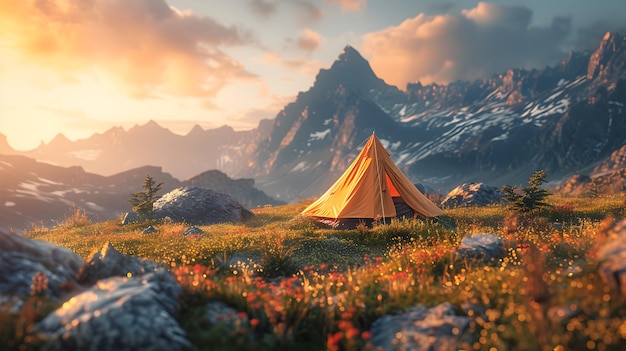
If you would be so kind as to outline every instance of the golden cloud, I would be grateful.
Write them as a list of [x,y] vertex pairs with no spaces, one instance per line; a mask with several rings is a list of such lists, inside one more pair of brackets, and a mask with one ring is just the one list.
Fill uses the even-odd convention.
[[222,51],[223,47],[241,45],[252,42],[252,36],[236,27],[227,27],[208,17],[199,17],[188,11],[181,11],[170,6],[163,0],[23,0],[0,2],[0,30],[3,34],[0,44],[0,52],[20,56],[24,63],[46,68],[63,74],[72,73],[76,74],[87,73],[105,76],[120,84],[135,96],[148,96],[161,92],[174,95],[206,97],[215,95],[220,89],[233,80],[254,78],[243,65]]
[[321,38],[320,34],[308,28],[304,28],[301,33],[297,40],[297,44],[298,48],[302,50],[307,52],[311,52],[316,50],[320,47]]
[[532,12],[525,7],[480,3],[475,8],[463,11],[458,15],[439,15],[429,16],[422,14],[404,21],[397,26],[363,36],[363,52],[367,56],[374,71],[389,83],[405,88],[406,84],[420,81],[424,84],[478,79],[516,67],[529,68],[541,67],[558,62],[565,55],[561,49],[571,29],[569,19],[555,17],[551,26],[543,27],[530,27]]

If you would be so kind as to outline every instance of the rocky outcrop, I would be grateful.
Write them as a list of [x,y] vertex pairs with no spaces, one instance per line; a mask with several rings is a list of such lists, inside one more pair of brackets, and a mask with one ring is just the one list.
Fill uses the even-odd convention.
[[371,330],[372,337],[370,342],[376,349],[389,350],[431,350],[435,351],[454,350],[458,349],[460,336],[469,326],[470,321],[468,317],[456,315],[450,303],[445,303],[429,308],[419,305],[412,307],[405,313],[398,315],[386,315],[376,320],[373,324]]
[[553,188],[552,191],[561,195],[568,196],[588,196],[611,195],[616,195],[626,191],[626,168],[622,168],[622,169],[606,172],[599,175],[589,177],[585,175],[575,175],[570,178],[561,184]]
[[139,276],[156,270],[158,266],[153,262],[147,259],[143,259],[135,256],[128,256],[117,251],[108,241],[100,251],[96,252],[91,258],[80,270],[77,276],[77,280],[82,284],[93,284],[102,279],[118,276],[122,277]]
[[181,289],[176,280],[170,273],[163,270],[144,275],[139,279],[115,277],[100,281],[89,289],[73,297],[35,326],[36,339],[42,341],[38,348],[52,351],[81,350],[119,351],[132,350],[187,350],[194,349],[174,317],[179,305],[177,299]]
[[219,193],[206,189],[191,187],[182,187],[173,190],[160,198],[154,204],[153,216],[158,219],[162,219],[168,217],[177,222],[183,222],[195,225],[207,225],[225,222],[241,222],[251,218],[253,214],[228,195]]
[[158,230],[151,225],[142,230],[142,234],[152,234],[158,232]]
[[592,174],[595,175],[600,175],[614,171],[626,168],[626,145],[623,145],[622,147],[612,152],[610,156],[600,163],[594,167]]
[[148,260],[121,254],[108,243],[86,263],[82,258],[69,250],[47,242],[32,240],[20,235],[0,232],[0,302],[12,303],[11,313],[17,314],[26,305],[22,302],[30,295],[44,295],[60,305],[58,309],[50,313],[28,331],[28,349],[53,351],[86,350],[120,351],[129,350],[185,350],[193,348],[174,316],[179,308],[178,298],[181,288],[173,275],[165,269]]
[[464,259],[483,259],[487,261],[498,259],[506,255],[506,248],[505,250],[503,239],[492,234],[476,234],[472,236],[463,238],[456,252],[459,258]]
[[193,235],[204,234],[205,232],[200,228],[196,226],[191,226],[185,230],[183,234],[186,235]]
[[224,173],[218,170],[210,170],[188,179],[183,182],[185,186],[189,186],[210,189],[216,192],[226,194],[230,196],[247,208],[251,208],[268,205],[282,205],[286,202],[279,201],[271,197],[254,187],[255,180],[250,178],[237,179],[233,179],[229,177]]
[[499,193],[498,188],[481,183],[465,183],[458,186],[448,193],[442,202],[441,206],[445,208],[450,208],[472,206],[485,206],[491,204],[497,203],[502,199],[502,194]]
[[212,326],[221,325],[225,327],[229,330],[234,330],[249,327],[249,319],[245,313],[240,313],[233,308],[228,306],[222,302],[216,301],[209,301],[205,306],[205,311],[204,316]]
[[125,212],[122,217],[121,223],[122,225],[126,225],[139,222],[139,217],[137,213],[133,211],[129,212]]
[[[43,241],[29,239],[21,235],[0,232],[0,295],[13,295],[26,296],[30,294],[32,289],[39,289],[38,293],[54,296],[59,296],[64,288],[75,283],[75,276],[85,261],[81,257],[69,250]],[[40,286],[31,287],[33,279],[38,280],[35,284]]]

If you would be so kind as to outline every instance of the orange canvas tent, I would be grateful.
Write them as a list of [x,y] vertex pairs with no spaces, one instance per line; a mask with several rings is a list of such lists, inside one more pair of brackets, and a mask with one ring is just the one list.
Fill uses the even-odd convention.
[[318,199],[303,211],[302,215],[315,218],[320,221],[335,226],[353,226],[361,222],[368,224],[377,219],[383,220],[394,217],[411,217],[415,216],[434,217],[444,215],[443,211],[418,190],[415,186],[399,169],[394,163],[376,136],[373,133],[360,153],[343,175]]

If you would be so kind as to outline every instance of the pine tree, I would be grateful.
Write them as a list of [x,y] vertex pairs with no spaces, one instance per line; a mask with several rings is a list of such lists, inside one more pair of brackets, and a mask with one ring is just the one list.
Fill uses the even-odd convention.
[[547,191],[539,187],[546,181],[547,173],[543,170],[535,171],[528,181],[528,186],[520,189],[519,187],[514,187],[507,184],[503,185],[500,191],[503,195],[503,199],[507,204],[507,208],[514,212],[522,214],[527,214],[534,213],[541,209],[551,207],[545,200],[551,194]]
[[128,201],[132,206],[132,210],[137,213],[140,219],[146,220],[152,217],[153,208],[153,204],[157,199],[155,196],[160,189],[163,183],[156,183],[151,176],[145,175],[143,187],[144,191],[132,193]]

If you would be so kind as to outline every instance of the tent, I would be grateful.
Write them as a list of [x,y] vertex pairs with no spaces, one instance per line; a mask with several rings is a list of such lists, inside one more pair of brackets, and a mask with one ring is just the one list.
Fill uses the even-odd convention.
[[403,216],[412,218],[416,216],[435,217],[445,213],[419,191],[394,163],[376,136],[373,133],[360,153],[343,175],[318,199],[303,211],[302,215],[313,218],[333,226],[352,227],[362,222],[369,225],[375,220],[386,220],[390,218]]

